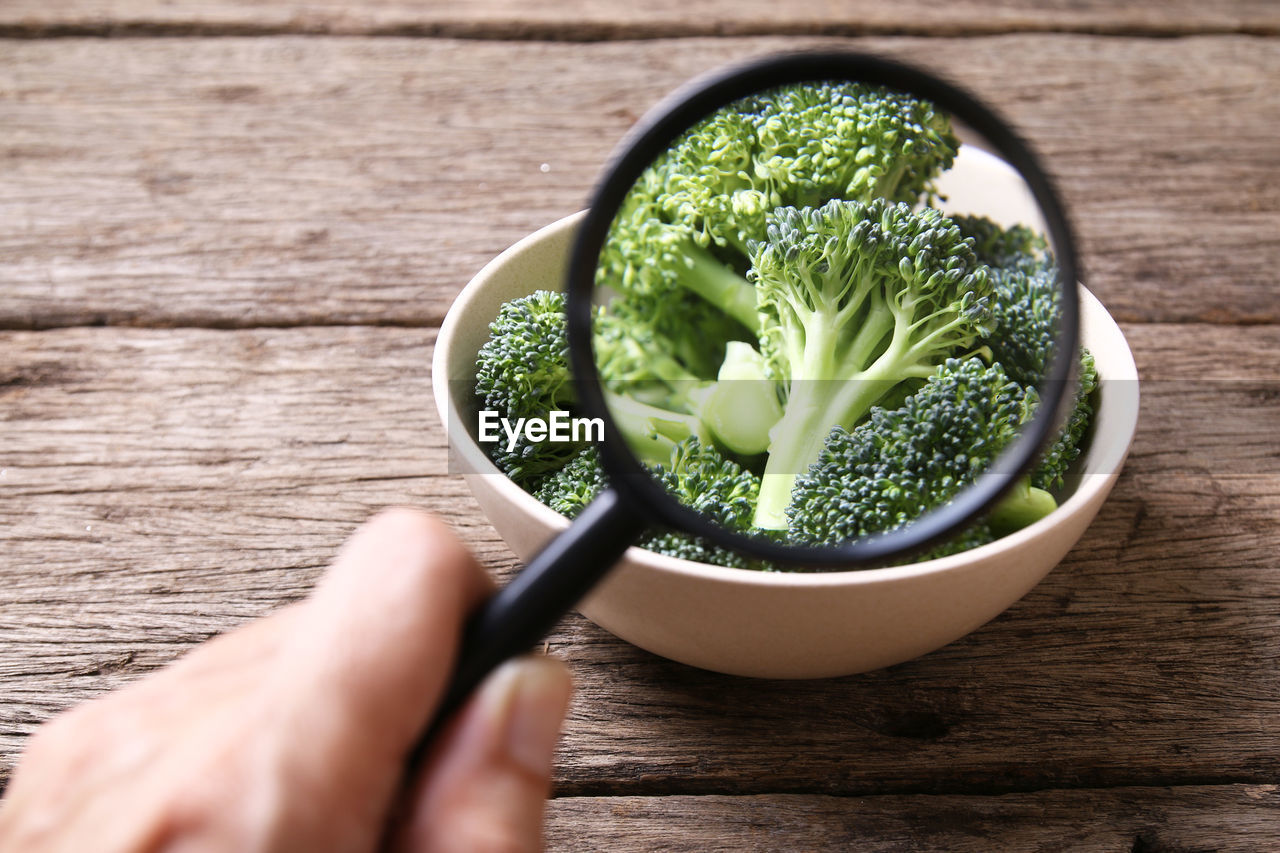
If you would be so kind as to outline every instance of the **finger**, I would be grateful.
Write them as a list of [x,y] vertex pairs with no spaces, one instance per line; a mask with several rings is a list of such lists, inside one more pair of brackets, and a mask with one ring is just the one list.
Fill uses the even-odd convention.
[[48,791],[58,791],[65,800],[86,799],[95,791],[118,785],[125,779],[136,779],[140,769],[154,764],[154,755],[166,748],[154,735],[169,730],[175,722],[191,726],[202,710],[215,708],[223,697],[243,694],[262,681],[261,671],[270,662],[298,609],[295,604],[204,643],[173,662],[124,687],[63,712],[45,723],[26,743],[19,766],[0,806],[0,815],[20,811],[29,796],[48,797]]
[[428,721],[450,673],[463,620],[492,588],[485,574],[468,551],[442,523],[423,513],[400,509],[379,514],[352,538],[291,627],[293,632],[277,656],[276,689],[280,704],[276,725],[298,781],[307,785],[317,802],[345,801],[347,792],[358,792],[366,806],[379,812],[386,807],[406,753]]
[[404,853],[455,851],[540,851],[541,831],[555,748],[573,687],[565,664],[552,658],[530,656],[503,664],[485,682],[444,733],[418,775],[408,817],[394,848]]
[[220,634],[195,647],[166,667],[141,680],[138,685],[148,685],[176,680],[190,680],[225,671],[239,672],[246,668],[257,669],[273,661],[280,648],[293,631],[303,609],[303,602],[296,602],[277,609],[263,617],[251,620],[226,633]]

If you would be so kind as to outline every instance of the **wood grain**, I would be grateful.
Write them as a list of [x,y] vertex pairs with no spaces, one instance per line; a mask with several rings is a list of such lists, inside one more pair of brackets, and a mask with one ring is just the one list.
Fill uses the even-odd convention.
[[714,0],[695,7],[672,0],[622,3],[611,0],[579,0],[532,4],[509,0],[477,0],[463,4],[441,0],[377,0],[356,4],[333,0],[264,3],[253,0],[168,0],[70,0],[56,4],[12,0],[0,10],[0,33],[13,36],[165,34],[176,35],[308,33],[358,35],[388,34],[482,38],[572,40],[768,34],[829,34],[908,33],[947,35],[1042,31],[1168,35],[1209,32],[1273,33],[1280,29],[1280,15],[1272,4],[1257,0],[1108,3],[1101,0],[1002,0],[998,3],[967,0],[942,4],[913,0],[888,4],[862,0],[793,0],[784,4],[763,0]]
[[990,99],[1041,149],[1073,210],[1085,253],[1088,284],[1126,321],[1256,323],[1280,321],[1280,297],[1271,272],[1280,267],[1280,192],[1271,178],[1280,168],[1273,128],[1280,125],[1280,42],[1241,36],[1148,39],[1016,34],[997,38],[833,40],[732,38],[578,44],[427,39],[292,38],[9,41],[0,64],[0,160],[7,176],[0,190],[0,329],[104,324],[225,327],[364,324],[433,325],[456,293],[483,263],[521,236],[581,207],[609,149],[641,112],[679,81],[728,60],[810,44],[853,44],[930,64]]
[[1075,853],[1202,851],[1250,853],[1271,848],[1280,833],[1280,794],[1273,785],[1036,792],[995,798],[955,796],[885,796],[862,798],[806,797],[802,796],[564,798],[552,800],[548,810],[547,849],[551,851],[740,851],[855,850],[867,853],[913,850],[943,850],[956,853],[1071,851]]
[[306,594],[344,537],[378,507],[411,502],[444,516],[499,577],[515,563],[449,465],[428,378],[433,332],[458,289],[486,261],[521,236],[580,207],[611,146],[647,107],[680,81],[727,60],[810,45],[853,45],[932,65],[991,101],[1041,150],[1075,213],[1091,287],[1124,321],[1143,376],[1143,413],[1135,449],[1111,499],[1078,547],[1041,585],[992,623],[935,654],[878,672],[821,682],[763,682],[705,673],[640,652],[573,614],[550,636],[550,650],[571,663],[579,687],[557,765],[547,833],[549,850],[1255,851],[1273,848],[1279,835],[1280,577],[1280,295],[1271,272],[1279,267],[1280,6],[1265,0],[1138,2],[719,0],[703,3],[337,0],[7,0],[0,12],[0,330],[0,346],[0,793],[29,731],[60,709],[142,676],[207,638]]
[[[925,658],[875,673],[823,682],[765,682],[711,674],[655,658],[572,616],[550,638],[551,649],[572,662],[579,688],[556,776],[561,795],[987,793],[1059,787],[1247,782],[1263,784],[1280,774],[1274,742],[1280,610],[1280,462],[1273,435],[1280,409],[1280,327],[1229,328],[1163,325],[1127,327],[1146,381],[1139,438],[1115,493],[1076,551],[1029,596],[977,633]],[[138,676],[212,635],[304,594],[350,529],[383,504],[411,502],[444,515],[499,575],[511,571],[513,562],[448,464],[428,385],[433,330],[365,327],[238,330],[73,329],[0,333],[0,694],[0,767],[11,766],[27,732],[60,708]]]

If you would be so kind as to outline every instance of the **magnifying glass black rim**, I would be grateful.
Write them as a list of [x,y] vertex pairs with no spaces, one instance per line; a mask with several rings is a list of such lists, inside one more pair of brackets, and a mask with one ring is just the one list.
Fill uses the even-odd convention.
[[[1075,245],[1064,208],[1033,151],[995,113],[961,89],[919,69],[874,55],[852,51],[818,51],[767,56],[712,73],[678,90],[640,120],[614,154],[609,168],[595,189],[572,248],[567,275],[567,307],[569,358],[583,410],[604,420],[604,438],[599,447],[602,464],[611,481],[657,523],[688,532],[734,550],[767,560],[824,568],[865,566],[918,552],[960,530],[980,517],[1030,468],[1056,432],[1070,399],[1078,342],[1078,270]],[[1049,369],[1039,388],[1041,401],[1032,419],[995,462],[991,476],[982,477],[951,500],[898,529],[831,547],[785,544],[724,529],[670,497],[628,449],[610,417],[595,364],[592,339],[593,296],[599,256],[613,220],[624,199],[646,168],[690,127],[715,110],[760,91],[795,83],[844,80],[881,86],[928,99],[990,142],[998,155],[1019,172],[1039,206],[1055,253],[1061,291],[1061,320]]]

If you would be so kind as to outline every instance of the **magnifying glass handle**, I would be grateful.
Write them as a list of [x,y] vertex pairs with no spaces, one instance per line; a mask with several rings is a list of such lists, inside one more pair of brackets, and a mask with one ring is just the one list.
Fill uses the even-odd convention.
[[513,579],[472,614],[465,626],[455,669],[433,721],[411,754],[410,765],[415,767],[436,733],[487,675],[502,662],[531,648],[597,583],[646,529],[646,518],[615,489],[610,486],[582,511],[571,526],[545,546]]

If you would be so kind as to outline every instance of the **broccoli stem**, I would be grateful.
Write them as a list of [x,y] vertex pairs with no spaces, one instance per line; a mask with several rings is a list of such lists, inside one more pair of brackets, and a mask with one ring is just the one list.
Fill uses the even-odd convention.
[[1046,516],[1058,507],[1056,501],[1051,493],[1031,485],[1030,476],[1021,479],[1006,496],[999,501],[988,517],[987,521],[993,531],[1000,537],[1021,529]]
[[864,322],[843,354],[831,342],[839,333],[840,322],[832,322],[819,311],[802,320],[806,333],[803,359],[794,374],[784,415],[770,434],[769,455],[763,475],[754,524],[761,529],[786,529],[786,512],[796,478],[817,460],[828,435],[836,425],[851,430],[889,390],[905,379],[926,377],[934,370],[930,360],[938,355],[935,335],[913,340],[920,323],[910,321],[914,306],[908,303],[896,309],[878,298],[868,307]]
[[770,444],[769,432],[783,415],[775,383],[766,376],[763,358],[755,348],[746,342],[730,341],[726,346],[726,354],[716,381],[704,398],[700,410],[702,420],[720,443],[735,453],[751,456],[764,452]]
[[755,526],[764,529],[785,529],[787,525],[786,509],[790,503],[795,480],[816,461],[831,430],[838,425],[848,430],[867,413],[898,381],[883,357],[867,370],[850,380],[793,380],[784,414],[770,434],[771,440],[754,519]]
[[760,323],[754,286],[736,272],[717,259],[708,251],[689,238],[682,247],[687,263],[678,269],[677,279],[681,286],[700,296],[738,321],[751,332],[759,333]]
[[662,352],[649,351],[644,354],[647,362],[647,370],[662,381],[671,384],[686,383],[695,384],[702,381],[676,359]]
[[631,453],[643,463],[661,465],[666,464],[675,445],[691,436],[695,436],[702,442],[710,446],[711,441],[699,417],[695,415],[670,411],[623,395],[605,391],[604,398],[612,421],[626,442]]
[[[655,354],[652,369],[654,381],[645,379],[616,381],[610,386],[617,399],[629,398],[654,408],[650,415],[669,410],[696,412],[711,383],[701,379],[686,370],[675,360]],[[602,369],[602,373],[607,373],[606,369]]]

